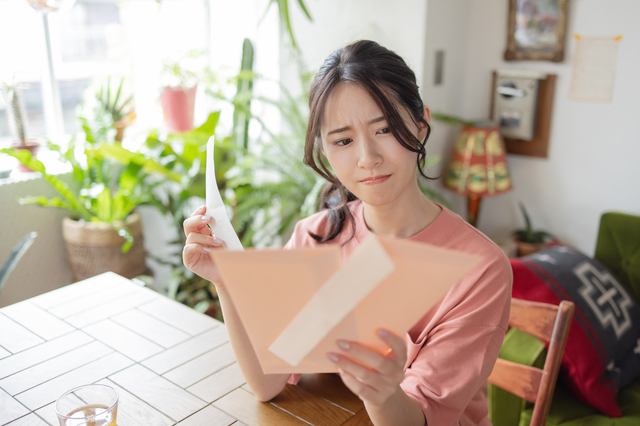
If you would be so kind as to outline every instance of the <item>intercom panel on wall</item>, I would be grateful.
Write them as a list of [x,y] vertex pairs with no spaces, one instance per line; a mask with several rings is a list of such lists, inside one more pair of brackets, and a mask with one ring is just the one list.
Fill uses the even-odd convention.
[[505,137],[530,141],[534,135],[534,129],[538,90],[538,83],[539,79],[520,75],[506,74],[500,74],[500,71],[497,78],[495,99],[493,115],[495,120],[499,123],[501,134]]
[[499,124],[500,132],[504,139],[507,152],[517,154],[546,158],[547,156],[553,96],[556,75],[533,71],[519,70],[498,70],[493,73],[493,84],[491,102],[491,118]]

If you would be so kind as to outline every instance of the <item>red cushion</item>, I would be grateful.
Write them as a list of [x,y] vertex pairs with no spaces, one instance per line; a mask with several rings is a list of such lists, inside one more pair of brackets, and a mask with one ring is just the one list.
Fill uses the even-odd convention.
[[[619,417],[621,412],[616,400],[618,389],[624,386],[640,374],[640,354],[634,354],[636,343],[640,349],[640,309],[626,291],[600,263],[572,249],[565,247],[554,247],[536,254],[517,259],[511,259],[514,277],[513,284],[513,297],[558,305],[561,300],[572,300],[576,306],[560,371],[560,380],[580,399],[608,416]],[[608,299],[607,294],[613,297]]]

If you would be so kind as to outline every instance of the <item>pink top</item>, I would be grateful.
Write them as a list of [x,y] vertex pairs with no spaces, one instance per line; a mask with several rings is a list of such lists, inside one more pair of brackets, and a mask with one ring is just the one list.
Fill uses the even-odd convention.
[[[405,393],[416,399],[422,408],[428,425],[440,426],[451,425],[490,425],[486,395],[487,379],[493,369],[507,329],[511,298],[512,272],[509,262],[502,250],[483,234],[456,214],[438,204],[442,211],[430,225],[409,239],[455,250],[481,255],[485,259],[448,292],[405,336],[408,354],[404,381],[400,384]],[[323,235],[328,223],[326,212],[320,212],[298,222],[285,250],[319,245],[307,232]],[[364,223],[362,202],[357,200],[349,203],[356,225],[355,237],[341,248],[346,259],[371,232]],[[346,225],[340,235],[329,244],[341,244],[351,236],[352,228]],[[297,384],[300,374],[294,374],[288,383]]]

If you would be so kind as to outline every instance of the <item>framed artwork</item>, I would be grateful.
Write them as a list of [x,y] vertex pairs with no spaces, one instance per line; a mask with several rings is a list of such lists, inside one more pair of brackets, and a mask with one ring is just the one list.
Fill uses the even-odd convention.
[[561,62],[564,58],[564,52],[568,7],[569,0],[509,0],[509,8],[507,46],[504,56],[504,60],[544,60],[556,62]]

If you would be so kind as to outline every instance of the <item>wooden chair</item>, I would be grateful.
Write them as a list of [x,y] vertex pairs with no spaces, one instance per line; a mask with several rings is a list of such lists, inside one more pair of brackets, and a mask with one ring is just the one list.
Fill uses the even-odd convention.
[[559,306],[543,303],[512,299],[509,326],[514,327],[539,339],[550,343],[543,369],[523,365],[502,359],[498,359],[488,380],[489,382],[534,404],[530,426],[543,426],[546,421],[555,387],[559,369],[566,344],[570,327],[574,312],[574,303],[569,301],[562,301]]

